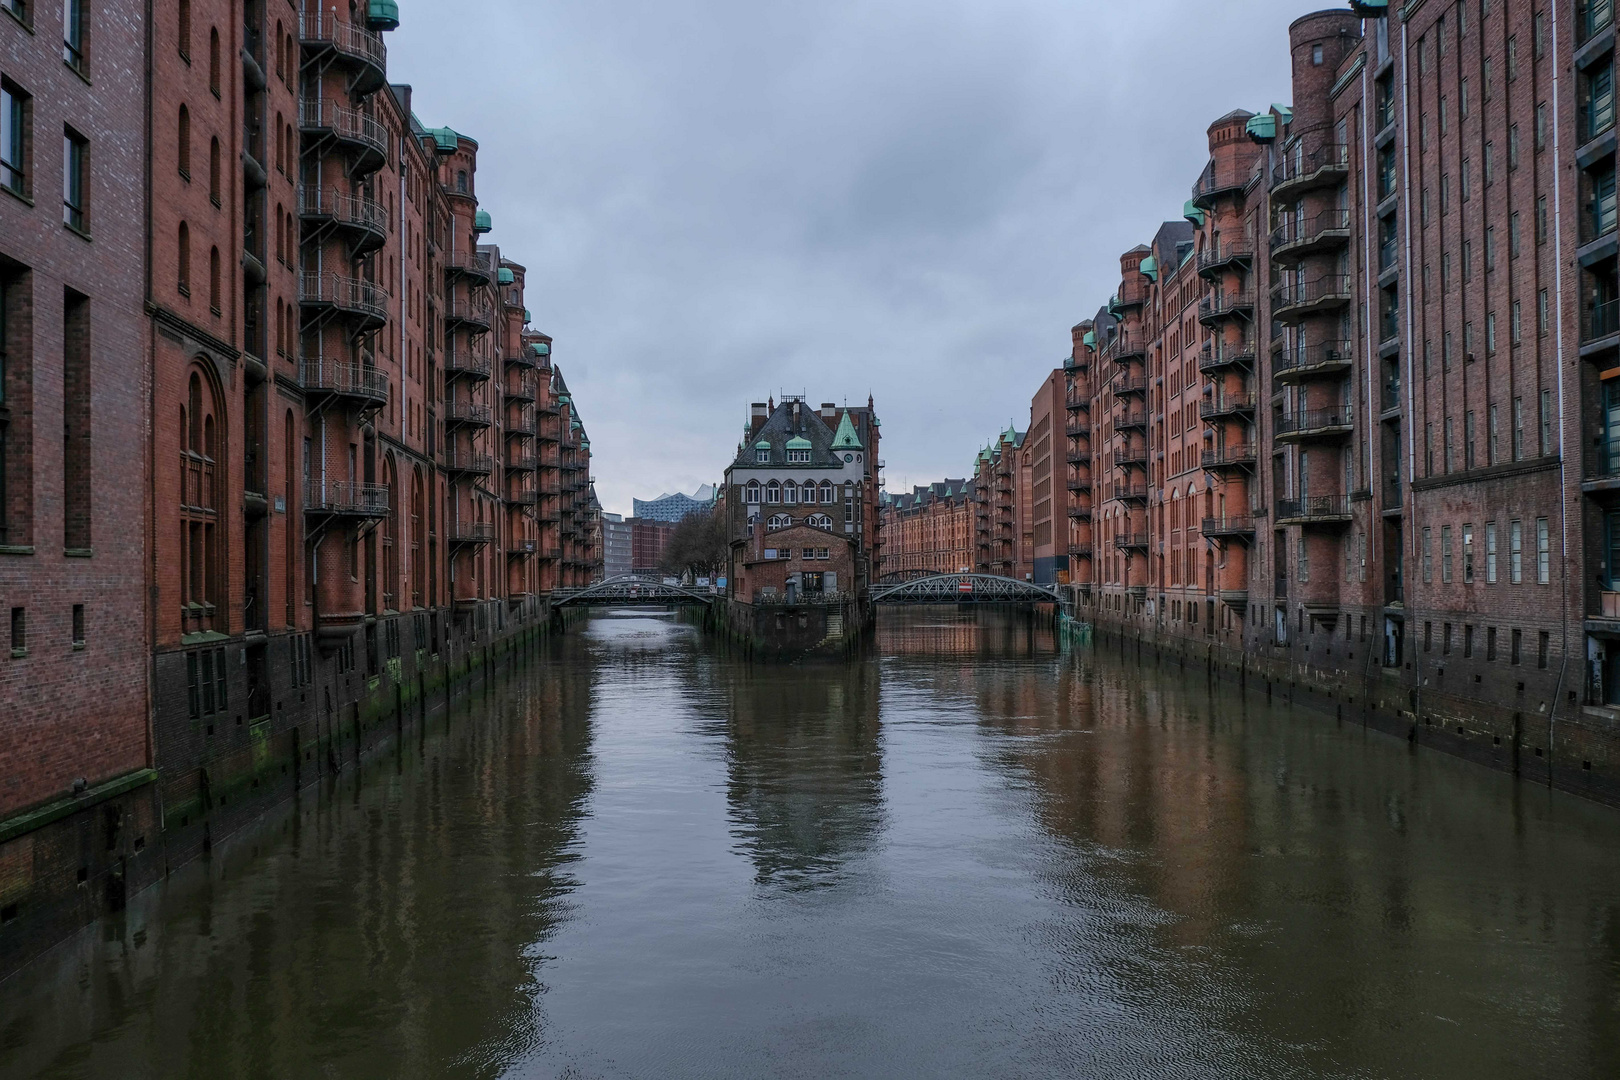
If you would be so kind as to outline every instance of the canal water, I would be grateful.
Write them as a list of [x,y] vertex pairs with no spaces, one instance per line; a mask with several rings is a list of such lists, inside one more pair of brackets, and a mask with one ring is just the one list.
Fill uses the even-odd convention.
[[665,616],[601,615],[546,647],[531,666],[451,713],[433,715],[393,753],[294,805],[0,986],[0,1077],[114,1078],[719,1077],[1620,1077],[1620,812],[1550,792],[1281,701],[1099,651],[1059,652],[1049,630],[1007,611],[884,611],[873,656],[844,664],[749,665]]

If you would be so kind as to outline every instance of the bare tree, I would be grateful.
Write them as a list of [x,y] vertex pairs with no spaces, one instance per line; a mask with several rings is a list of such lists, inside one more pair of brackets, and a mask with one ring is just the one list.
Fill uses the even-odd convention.
[[676,576],[689,574],[695,577],[706,576],[712,578],[724,572],[729,560],[729,546],[724,522],[719,514],[710,508],[692,512],[676,525],[664,549],[660,567],[664,572]]

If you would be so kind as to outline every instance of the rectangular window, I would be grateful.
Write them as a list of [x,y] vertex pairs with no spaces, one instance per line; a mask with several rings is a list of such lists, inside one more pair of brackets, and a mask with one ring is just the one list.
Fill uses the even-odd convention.
[[1473,410],[1466,410],[1464,417],[1464,469],[1472,469],[1475,465],[1475,445],[1476,437],[1475,414]]
[[1521,303],[1517,300],[1513,300],[1511,308],[1510,326],[1511,344],[1518,345],[1521,341]]
[[1509,536],[1510,552],[1510,582],[1514,584],[1522,583],[1522,524],[1517,518],[1510,522]]
[[1495,522],[1488,522],[1485,526],[1485,537],[1486,583],[1497,583],[1497,528]]
[[1520,664],[1521,660],[1522,636],[1521,630],[1515,628],[1511,631],[1510,638],[1510,663],[1514,665]]
[[1462,527],[1462,570],[1464,583],[1472,583],[1474,579],[1473,546],[1473,525],[1466,523]]
[[1474,628],[1473,624],[1465,624],[1464,631],[1463,654],[1465,658],[1472,658],[1474,650]]
[[27,96],[9,81],[0,80],[0,185],[19,195],[28,196],[28,178],[26,169]]
[[1548,389],[1542,391],[1540,397],[1540,456],[1550,456],[1554,453],[1553,430],[1553,412],[1552,391]]
[[1454,429],[1453,418],[1448,416],[1443,423],[1443,456],[1442,467],[1444,472],[1449,474],[1452,469],[1453,459],[1453,433]]
[[63,357],[63,440],[62,444],[64,549],[78,553],[88,553],[91,547],[92,481],[92,446],[91,323],[89,298],[70,290],[64,290]]
[[1425,476],[1432,476],[1434,472],[1433,455],[1434,451],[1433,438],[1433,425],[1431,421],[1425,425],[1424,439],[1425,461]]
[[1541,584],[1550,583],[1550,535],[1547,517],[1536,518],[1537,564],[1537,581]]
[[65,129],[63,140],[63,222],[80,233],[88,233],[88,142],[70,129]]
[[1443,623],[1442,640],[1442,651],[1443,655],[1449,655],[1452,650],[1452,624],[1447,622]]
[[1488,627],[1486,631],[1486,657],[1487,661],[1495,661],[1497,657],[1497,631],[1495,627]]
[[66,63],[77,71],[84,73],[87,69],[86,57],[87,39],[84,0],[64,0],[64,35],[63,58]]
[[1309,582],[1309,559],[1308,550],[1305,539],[1302,537],[1298,539],[1297,552],[1298,580],[1304,582]]
[[85,605],[75,603],[72,607],[72,646],[81,647],[85,644]]
[[1548,290],[1544,288],[1538,292],[1537,309],[1537,328],[1538,336],[1545,336],[1548,332],[1549,321]]
[[1514,460],[1522,460],[1524,448],[1524,422],[1522,398],[1516,396],[1513,400],[1513,416],[1512,455]]
[[1432,622],[1426,620],[1424,623],[1423,646],[1423,650],[1426,654],[1432,650]]
[[1518,126],[1515,124],[1510,126],[1508,134],[1508,163],[1510,171],[1517,170],[1519,163],[1519,139]]
[[1536,106],[1534,114],[1534,148],[1538,153],[1545,148],[1547,127],[1547,109],[1545,103],[1541,103]]
[[1425,584],[1432,583],[1432,529],[1426,526],[1421,531],[1421,553],[1422,579]]
[[1441,583],[1452,583],[1452,526],[1446,525],[1441,527]]
[[1510,257],[1517,257],[1520,252],[1520,219],[1518,210],[1509,215],[1509,229]]
[[1489,407],[1488,418],[1488,464],[1495,464],[1500,460],[1498,451],[1499,443],[1499,408],[1495,403]]
[[1549,665],[1550,641],[1550,632],[1541,630],[1538,634],[1538,654],[1537,667],[1545,670]]

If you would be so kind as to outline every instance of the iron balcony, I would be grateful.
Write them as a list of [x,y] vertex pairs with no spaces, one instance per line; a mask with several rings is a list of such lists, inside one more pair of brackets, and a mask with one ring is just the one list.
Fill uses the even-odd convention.
[[1271,256],[1274,263],[1293,263],[1310,255],[1340,249],[1348,245],[1350,234],[1350,210],[1346,208],[1332,208],[1303,218],[1287,217],[1272,232],[1270,238]]
[[447,472],[452,474],[485,476],[490,475],[493,469],[493,461],[490,455],[453,450],[446,455],[445,465]]
[[448,253],[443,264],[448,277],[465,277],[475,282],[489,284],[495,277],[491,253],[473,250]]
[[491,365],[487,357],[478,356],[465,349],[459,350],[447,350],[443,359],[443,368],[447,378],[465,377],[473,381],[487,380],[491,373]]
[[1080,422],[1071,422],[1065,426],[1065,435],[1070,438],[1085,437],[1089,437],[1092,429],[1090,423]]
[[1329,408],[1306,410],[1280,416],[1276,421],[1275,438],[1279,441],[1300,441],[1317,438],[1326,439],[1347,436],[1353,432],[1353,410],[1349,405]]
[[1127,373],[1119,376],[1112,383],[1113,392],[1117,395],[1134,394],[1145,394],[1147,389],[1147,379],[1145,375],[1133,376]]
[[1200,418],[1206,420],[1238,416],[1252,416],[1255,406],[1255,394],[1251,391],[1217,394],[1200,402],[1199,411]]
[[533,379],[526,377],[520,377],[509,382],[504,391],[506,399],[513,401],[532,402],[535,396],[535,389]]
[[311,480],[305,484],[304,510],[310,515],[339,518],[376,519],[387,517],[389,513],[389,491],[386,485],[351,481]]
[[382,288],[366,280],[329,273],[305,273],[300,276],[299,300],[302,306],[309,309],[335,312],[356,324],[356,329],[362,332],[382,327],[387,321],[389,296]]
[[1340,376],[1351,368],[1351,355],[1348,341],[1333,341],[1311,345],[1285,349],[1274,357],[1271,370],[1276,381],[1282,383],[1295,383],[1312,378],[1326,376]]
[[465,426],[479,428],[486,428],[490,426],[491,416],[489,407],[462,399],[453,399],[445,403],[445,417],[446,427]]
[[1305,525],[1320,524],[1335,525],[1348,523],[1351,519],[1349,500],[1345,495],[1325,495],[1294,499],[1280,499],[1277,503],[1276,524],[1281,525],[1296,524]]
[[1255,519],[1251,516],[1234,516],[1232,517],[1211,517],[1202,519],[1200,532],[1204,537],[1220,539],[1245,538],[1252,536],[1255,531]]
[[1198,366],[1201,373],[1212,374],[1234,367],[1252,367],[1255,357],[1255,349],[1252,341],[1246,339],[1235,344],[1223,342],[1205,342],[1201,352]]
[[1088,505],[1072,505],[1067,510],[1068,518],[1075,520],[1091,520],[1092,516],[1092,508]]
[[1089,479],[1077,478],[1070,478],[1067,482],[1067,490],[1073,493],[1081,493],[1090,490],[1092,485]]
[[1145,446],[1133,448],[1129,447],[1114,451],[1113,464],[1117,467],[1127,467],[1141,465],[1145,466],[1148,459],[1148,451]]
[[1113,545],[1116,550],[1148,549],[1149,545],[1149,534],[1145,532],[1138,532],[1134,533],[1126,533],[1115,535],[1113,539]]
[[1348,147],[1341,143],[1328,143],[1306,153],[1300,143],[1284,151],[1282,162],[1272,170],[1271,197],[1274,203],[1290,202],[1303,192],[1339,183],[1348,175]]
[[534,436],[537,431],[537,417],[525,411],[514,417],[509,418],[505,426],[506,432],[510,435],[516,435],[528,437]]
[[1220,291],[1199,300],[1199,321],[1205,325],[1210,325],[1246,314],[1251,314],[1254,306],[1254,296],[1251,290]]
[[508,455],[505,460],[505,468],[509,471],[518,471],[529,472],[535,470],[537,464],[535,455],[519,453]]
[[389,399],[389,381],[385,372],[359,363],[331,361],[316,358],[304,360],[300,367],[300,384],[305,393],[306,401],[314,402],[334,398],[341,399],[364,408],[381,408]]
[[495,526],[493,522],[452,522],[448,528],[449,543],[454,546],[485,545],[493,541],[495,537]]
[[1252,243],[1235,243],[1229,242],[1210,245],[1200,252],[1197,259],[1197,271],[1201,277],[1210,278],[1229,267],[1240,263],[1246,265],[1252,262],[1254,251]]
[[1068,554],[1072,557],[1079,557],[1088,558],[1092,556],[1093,552],[1093,546],[1089,544],[1070,544],[1067,549]]
[[330,230],[339,233],[348,243],[351,257],[359,257],[384,245],[387,235],[387,221],[385,208],[376,200],[326,187],[299,185],[297,198],[298,212],[301,220],[318,230]]
[[538,542],[533,539],[520,539],[511,541],[506,551],[509,557],[521,557],[535,554],[538,549]]
[[316,61],[329,57],[351,72],[350,92],[363,96],[381,87],[386,77],[386,46],[381,35],[363,26],[337,19],[334,12],[317,7],[313,10],[306,10],[299,16],[299,40],[306,58]]
[[1131,411],[1123,414],[1115,419],[1115,430],[1123,430],[1139,428],[1145,429],[1148,424],[1146,411]]
[[1078,450],[1072,449],[1066,452],[1066,460],[1068,465],[1089,465],[1092,459],[1092,454],[1090,450]]
[[1146,354],[1146,342],[1142,335],[1121,331],[1110,339],[1104,350],[1105,357],[1120,362],[1143,358]]
[[350,176],[370,174],[386,163],[389,143],[387,132],[381,123],[367,114],[322,98],[301,100],[299,108],[300,131],[318,140],[331,139],[341,145],[351,157]]
[[464,328],[473,333],[487,332],[491,328],[492,315],[488,305],[474,303],[466,298],[453,298],[445,305],[445,327],[447,331]]
[[1236,469],[1252,469],[1257,461],[1256,446],[1252,443],[1240,443],[1202,450],[1201,461],[1202,468],[1209,471],[1220,472]]
[[531,489],[521,489],[516,491],[509,492],[505,500],[508,505],[517,506],[535,506],[537,499],[537,492]]
[[1349,305],[1352,299],[1350,277],[1345,274],[1325,274],[1308,280],[1280,283],[1271,292],[1272,316],[1282,322],[1297,321],[1315,314],[1337,311]]
[[1191,200],[1196,207],[1209,211],[1218,199],[1228,196],[1241,196],[1250,182],[1249,174],[1228,166],[1219,168],[1213,159],[1205,168],[1191,188]]
[[1146,484],[1136,485],[1122,485],[1114,485],[1111,490],[1110,497],[1119,501],[1131,503],[1145,503],[1148,498],[1148,490]]

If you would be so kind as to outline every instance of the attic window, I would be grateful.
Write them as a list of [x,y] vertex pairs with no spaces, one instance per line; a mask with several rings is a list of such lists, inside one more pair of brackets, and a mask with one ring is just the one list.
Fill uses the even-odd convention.
[[811,451],[808,449],[789,449],[786,453],[787,462],[790,464],[798,463],[803,464],[809,464],[811,457]]
[[760,464],[768,464],[770,461],[770,450],[766,448],[760,448],[756,450],[756,462]]

